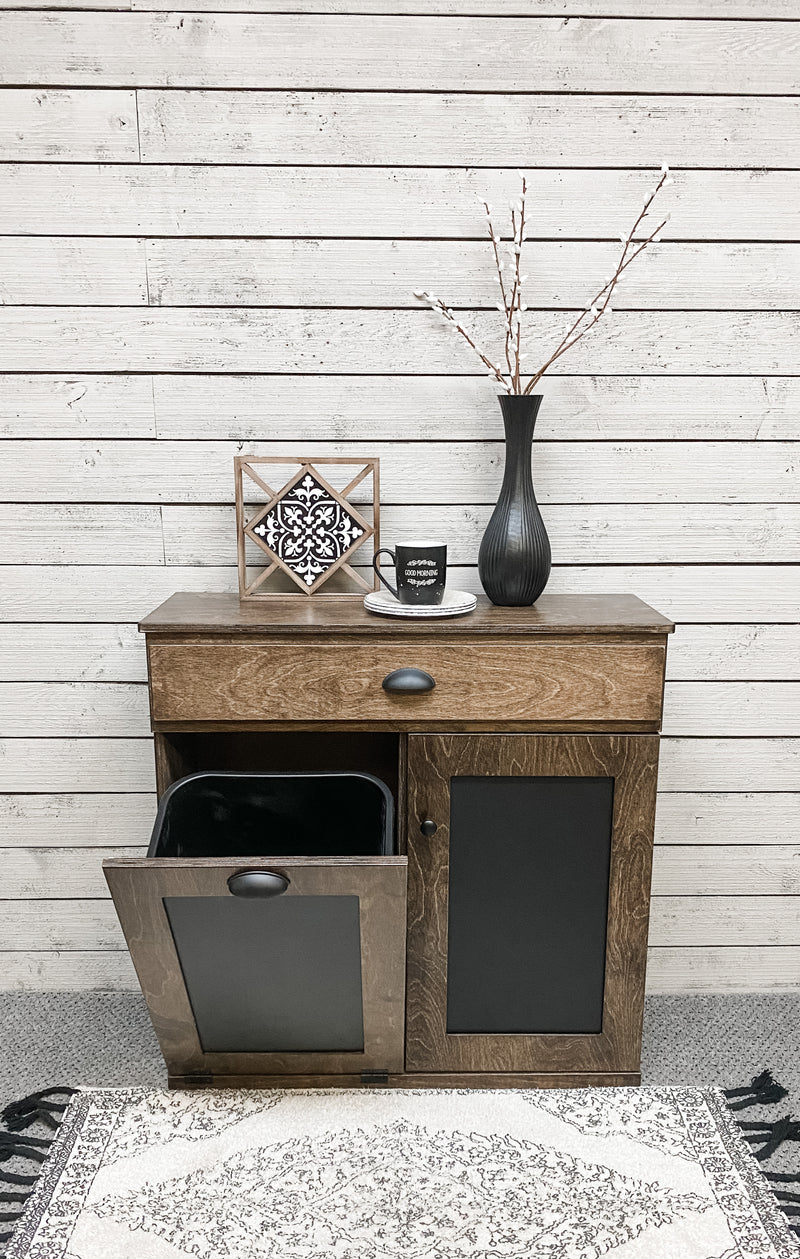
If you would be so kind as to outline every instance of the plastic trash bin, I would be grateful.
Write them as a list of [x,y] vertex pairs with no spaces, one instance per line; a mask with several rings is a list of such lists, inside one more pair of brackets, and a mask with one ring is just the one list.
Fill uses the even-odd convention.
[[393,850],[393,798],[387,786],[374,776],[363,772],[329,772],[305,773],[198,772],[178,780],[164,793],[158,810],[148,853],[149,857],[358,856],[390,855]]

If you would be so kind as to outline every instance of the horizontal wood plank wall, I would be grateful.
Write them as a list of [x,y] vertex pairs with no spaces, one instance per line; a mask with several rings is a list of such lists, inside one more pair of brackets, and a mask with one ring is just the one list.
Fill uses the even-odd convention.
[[135,988],[136,980],[99,871],[102,857],[143,851],[155,808],[144,655],[134,622],[171,591],[235,588],[232,455],[294,451],[381,456],[386,541],[414,528],[421,516],[450,541],[454,583],[476,590],[475,553],[502,475],[501,425],[492,387],[413,300],[414,287],[436,285],[493,345],[495,295],[480,198],[502,206],[518,193],[517,167],[529,172],[530,330],[544,347],[612,266],[618,241],[665,158],[675,167],[664,239],[620,287],[614,319],[561,361],[544,383],[534,473],[555,556],[552,590],[633,591],[679,622],[669,649],[649,972],[650,991],[782,990],[800,985],[800,600],[797,421],[800,410],[800,160],[800,14],[792,0],[304,0],[0,0],[0,432],[2,451],[0,653],[0,988]]

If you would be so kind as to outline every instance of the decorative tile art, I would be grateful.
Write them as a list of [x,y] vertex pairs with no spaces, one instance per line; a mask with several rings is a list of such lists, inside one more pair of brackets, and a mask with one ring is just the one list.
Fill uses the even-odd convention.
[[[235,459],[236,495],[240,599],[274,598],[274,591],[259,589],[273,573],[284,572],[304,595],[314,594],[336,571],[345,575],[354,590],[338,590],[335,597],[353,597],[375,588],[377,579],[369,583],[350,565],[357,551],[371,538],[379,546],[379,460],[364,460],[284,458],[240,456]],[[373,524],[369,522],[347,497],[371,475],[372,481]],[[299,470],[278,490],[265,481],[261,469],[270,464],[300,464]],[[248,538],[265,553],[270,562],[254,577],[250,577],[245,550]],[[339,491],[321,473],[318,466],[335,465],[339,472],[354,468],[358,470]],[[248,516],[244,498],[257,490],[268,495],[268,501]]]

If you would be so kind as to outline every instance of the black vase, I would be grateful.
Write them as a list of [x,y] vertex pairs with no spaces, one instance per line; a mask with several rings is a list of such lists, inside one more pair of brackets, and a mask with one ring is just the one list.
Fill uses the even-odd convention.
[[490,600],[498,606],[531,606],[543,591],[548,581],[551,567],[551,551],[548,536],[536,501],[531,472],[532,438],[542,395],[499,395],[506,436],[504,477],[498,501],[482,539],[478,560],[478,570],[481,583]]

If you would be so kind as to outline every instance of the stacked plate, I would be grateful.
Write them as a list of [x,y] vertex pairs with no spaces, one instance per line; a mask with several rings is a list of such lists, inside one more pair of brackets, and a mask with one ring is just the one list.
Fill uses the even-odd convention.
[[400,603],[394,596],[387,592],[380,590],[368,593],[364,600],[364,606],[368,611],[382,615],[412,619],[431,619],[461,616],[472,612],[476,606],[477,597],[469,592],[446,590],[441,604],[435,605],[409,605]]

